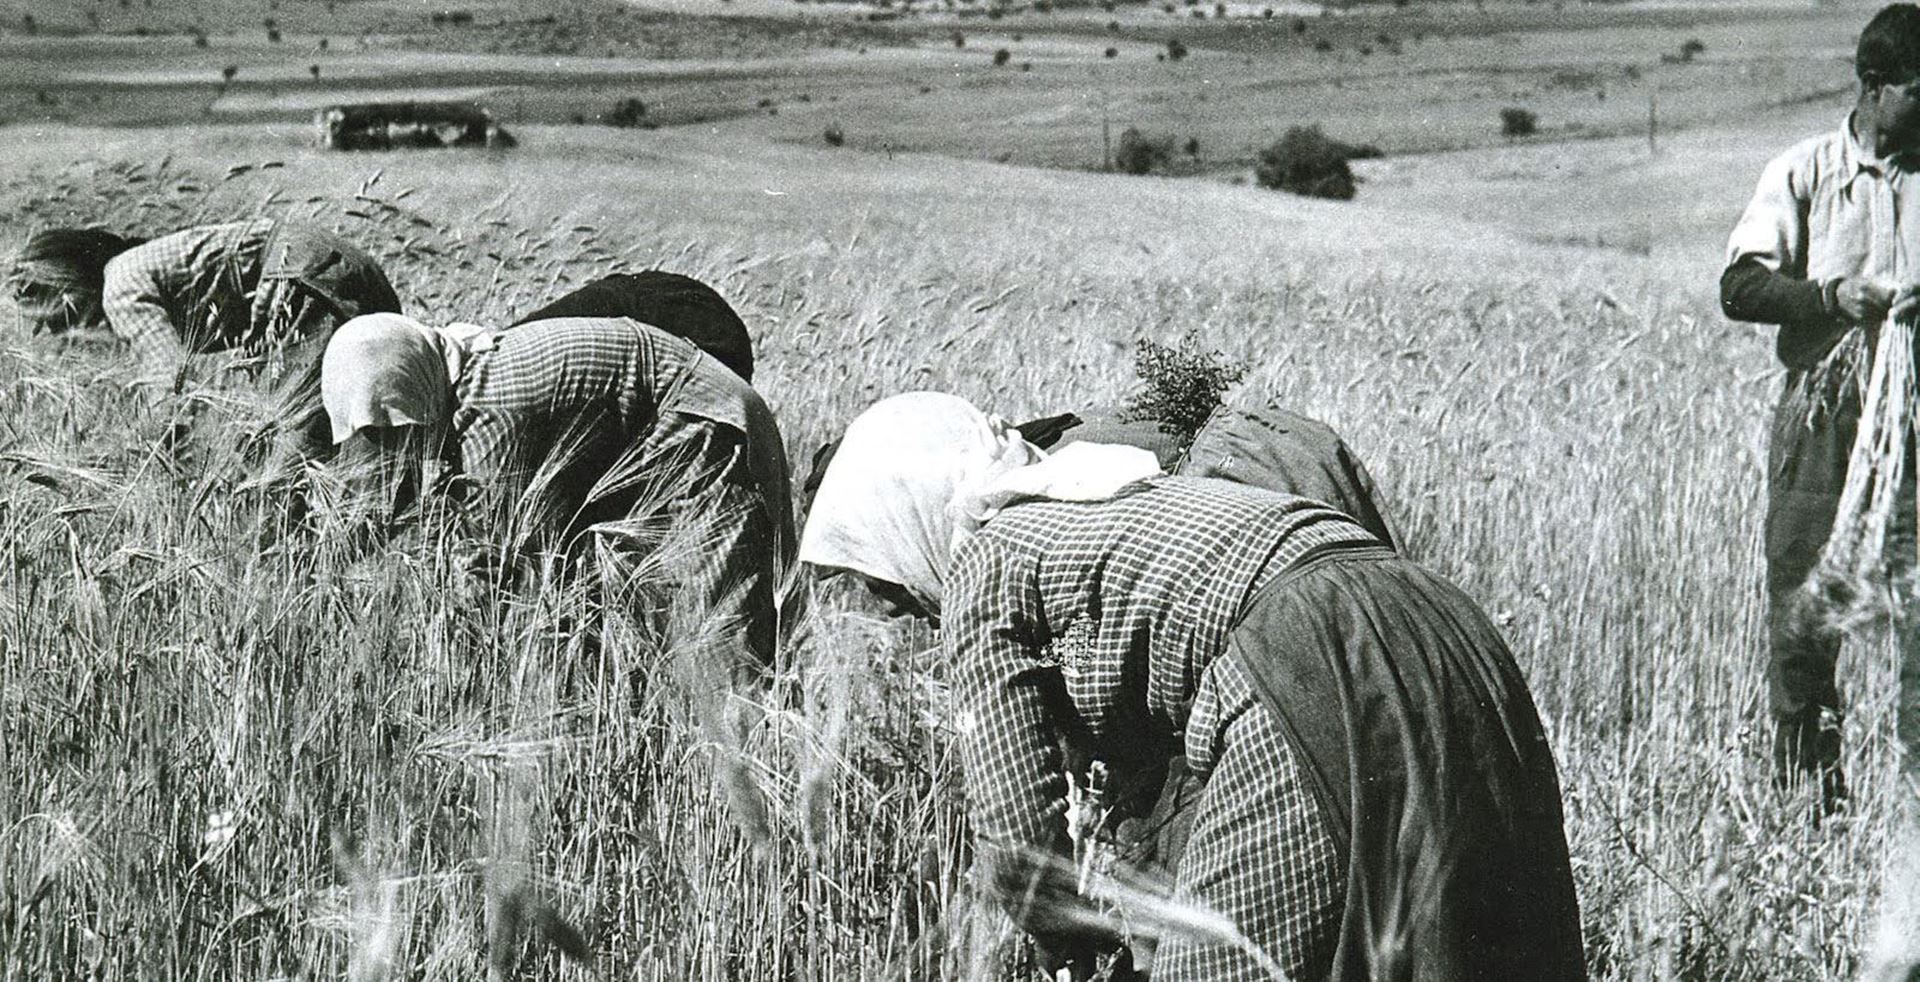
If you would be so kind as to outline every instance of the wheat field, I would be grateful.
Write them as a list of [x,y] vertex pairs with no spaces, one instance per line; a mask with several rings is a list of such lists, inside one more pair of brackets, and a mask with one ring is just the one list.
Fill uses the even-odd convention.
[[[874,397],[911,388],[949,389],[1012,417],[1112,402],[1129,386],[1133,343],[1192,336],[1252,368],[1235,401],[1274,400],[1334,424],[1368,463],[1411,554],[1462,585],[1504,628],[1533,686],[1558,754],[1592,978],[1845,979],[1869,977],[1892,827],[1891,666],[1874,650],[1847,654],[1852,810],[1818,827],[1766,781],[1759,540],[1765,418],[1777,383],[1763,336],[1719,321],[1704,290],[1632,255],[1538,246],[1483,230],[1439,241],[1389,214],[1229,187],[657,137],[643,148],[553,130],[513,157],[413,154],[331,157],[290,149],[290,131],[238,126],[157,137],[79,133],[15,147],[21,175],[0,190],[8,230],[80,221],[149,230],[252,211],[309,216],[353,235],[386,263],[411,313],[492,322],[618,265],[663,266],[713,282],[755,330],[761,381],[797,465]],[[359,561],[331,541],[260,551],[261,503],[244,492],[239,438],[262,412],[243,386],[207,387],[152,404],[126,389],[124,355],[27,338],[7,316],[0,361],[0,974],[9,979],[920,979],[976,976],[1002,948],[1004,927],[975,903],[936,638],[821,599],[758,707],[702,701],[699,630],[662,631],[557,579],[508,595],[461,573],[458,544],[429,527]],[[160,438],[189,409],[200,417],[193,451],[177,462]]]

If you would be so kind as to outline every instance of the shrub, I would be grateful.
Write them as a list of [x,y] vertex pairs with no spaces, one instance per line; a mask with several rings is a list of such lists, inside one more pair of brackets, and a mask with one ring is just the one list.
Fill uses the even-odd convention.
[[1260,153],[1255,168],[1255,180],[1262,186],[1307,196],[1346,200],[1354,198],[1356,186],[1348,161],[1357,148],[1330,138],[1317,126],[1289,128],[1280,140]]
[[1320,38],[1314,42],[1313,47],[1316,52],[1323,53],[1329,53],[1333,51],[1334,46],[1330,40],[1325,38]]
[[203,49],[208,48],[210,44],[208,36],[203,32],[199,31],[195,31],[192,36],[192,43],[195,48]]
[[1168,40],[1166,54],[1169,59],[1176,61],[1184,59],[1189,53],[1187,47],[1178,38]]
[[1681,45],[1679,52],[1680,60],[1684,62],[1690,62],[1698,55],[1706,52],[1706,45],[1697,38],[1690,38]]
[[1228,9],[1226,2],[1216,2],[1215,7],[1215,12],[1216,18],[1226,18]]
[[993,64],[996,66],[1005,66],[1010,60],[1011,54],[1008,49],[1002,48],[996,50],[993,56]]
[[308,70],[312,78],[317,81],[321,78],[322,70],[320,64],[310,64]]
[[271,43],[277,44],[281,42],[282,36],[278,28],[269,28],[266,32],[267,40]]
[[1134,175],[1144,175],[1165,167],[1173,155],[1173,141],[1171,137],[1149,138],[1135,127],[1129,127],[1121,133],[1114,151],[1114,167],[1122,172]]
[[1195,157],[1199,156],[1200,147],[1199,142],[1196,137],[1190,137],[1186,142],[1183,149],[1188,156]]
[[640,98],[628,97],[618,101],[611,109],[601,115],[601,122],[606,125],[627,128],[639,127],[643,122],[647,114],[647,106]]
[[1520,107],[1507,107],[1500,110],[1500,119],[1502,135],[1509,139],[1524,137],[1535,134],[1538,129],[1538,117],[1533,111]]
[[1245,375],[1245,366],[1228,360],[1218,351],[1203,351],[1190,335],[1173,347],[1143,340],[1135,352],[1135,371],[1146,387],[1131,398],[1122,415],[1123,419],[1157,421],[1162,432],[1174,437],[1184,450],[1220,407],[1222,395]]
[[845,133],[838,123],[830,123],[823,132],[823,139],[831,147],[842,147],[845,143]]
[[964,34],[959,31],[954,31],[951,36],[952,45],[956,48],[964,48],[966,41]]
[[1119,52],[1117,48],[1113,47],[1107,47],[1104,52],[1104,57],[1111,59],[1116,58]]

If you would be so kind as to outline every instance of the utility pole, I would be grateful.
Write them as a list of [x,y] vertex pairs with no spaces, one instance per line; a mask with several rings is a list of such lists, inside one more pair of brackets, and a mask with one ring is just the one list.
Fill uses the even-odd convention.
[[1657,155],[1658,151],[1657,140],[1657,112],[1658,104],[1657,95],[1658,91],[1657,84],[1649,87],[1648,114],[1648,126],[1647,133],[1650,155]]

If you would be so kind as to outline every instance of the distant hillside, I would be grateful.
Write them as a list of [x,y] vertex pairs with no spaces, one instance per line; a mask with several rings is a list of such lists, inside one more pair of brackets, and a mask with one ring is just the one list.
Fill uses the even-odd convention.
[[705,16],[695,13],[644,9],[614,0],[572,0],[555,4],[536,0],[453,0],[431,4],[393,0],[92,0],[57,6],[9,0],[0,3],[0,33],[59,35],[88,34],[176,35],[258,39],[367,39],[385,45],[443,51],[651,58],[750,58],[810,49],[888,44],[899,35],[851,14],[787,16]]

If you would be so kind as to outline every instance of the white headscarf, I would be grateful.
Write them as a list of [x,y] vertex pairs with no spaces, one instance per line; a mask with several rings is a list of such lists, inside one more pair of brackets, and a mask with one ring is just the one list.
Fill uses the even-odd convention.
[[438,329],[399,314],[379,313],[352,318],[340,327],[329,340],[322,357],[321,376],[322,399],[331,424],[333,442],[342,443],[361,428],[417,425],[431,429],[449,424],[454,406],[452,384],[462,369],[469,347],[489,332],[473,325],[457,324]]
[[1005,506],[1027,499],[1094,501],[1107,499],[1128,483],[1162,473],[1152,453],[1137,448],[1098,444],[1073,444],[1051,457],[1025,441],[1005,420],[987,415],[959,396],[918,391],[881,400],[852,421],[821,483],[801,539],[799,557],[803,562],[848,569],[903,586],[937,608],[952,552]]

